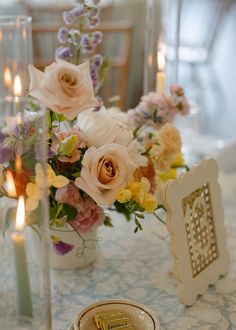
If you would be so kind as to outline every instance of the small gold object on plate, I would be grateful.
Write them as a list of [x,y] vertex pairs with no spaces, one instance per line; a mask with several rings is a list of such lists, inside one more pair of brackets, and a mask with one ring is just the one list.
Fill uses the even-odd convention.
[[118,310],[108,310],[110,311],[99,312],[95,314],[94,318],[97,328],[103,330],[119,329],[124,330],[133,330],[129,317],[122,312]]

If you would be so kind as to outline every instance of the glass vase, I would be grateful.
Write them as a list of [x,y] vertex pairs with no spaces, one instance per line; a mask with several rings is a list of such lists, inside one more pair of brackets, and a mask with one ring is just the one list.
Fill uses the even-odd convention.
[[[0,80],[0,97],[13,96],[17,96],[26,95],[29,83],[28,66],[32,61],[32,42],[31,17],[23,16],[0,16],[0,73],[1,71]],[[18,83],[19,79],[21,83],[21,91],[18,91],[18,95],[14,92],[14,85]]]
[[[49,249],[48,212],[46,177],[46,136],[45,109],[39,103],[29,99],[16,97],[0,100],[1,113],[0,132],[0,255],[1,259],[0,292],[1,303],[0,314],[0,324],[2,329],[14,330],[33,329],[47,330],[51,329],[50,293],[49,258],[48,253]],[[35,251],[36,242],[40,242],[40,251]]]

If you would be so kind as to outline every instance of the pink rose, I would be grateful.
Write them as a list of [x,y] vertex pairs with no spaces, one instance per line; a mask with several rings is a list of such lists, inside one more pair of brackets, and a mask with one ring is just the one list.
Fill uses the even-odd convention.
[[59,153],[63,154],[58,158],[62,162],[75,162],[79,160],[81,155],[79,148],[84,148],[86,145],[86,140],[84,135],[79,128],[71,128],[71,129],[57,133],[53,136],[51,148],[52,151],[57,154]]
[[97,204],[104,206],[110,206],[115,202],[118,191],[125,187],[130,180],[133,173],[137,166],[132,160],[129,155],[128,148],[125,147],[118,144],[112,143],[103,146],[99,148],[91,147],[85,153],[82,163],[83,166],[79,177],[75,181],[76,186],[87,193],[89,195],[95,200]]
[[86,233],[90,231],[91,231],[91,229],[98,226],[103,223],[105,217],[104,214],[103,209],[96,204],[93,200],[93,199],[89,197],[85,197],[77,210],[78,210],[78,213],[76,217],[71,224],[72,227],[82,233]]
[[38,99],[53,111],[64,115],[67,119],[72,120],[81,112],[89,108],[99,106],[99,101],[95,98],[89,68],[89,61],[78,66],[62,60],[57,59],[57,62],[55,62],[46,68],[44,73],[40,71],[31,65],[29,67],[30,81],[29,94]]
[[78,189],[73,182],[70,182],[69,184],[62,188],[57,189],[55,197],[56,201],[61,203],[65,203],[70,205],[76,208],[78,208],[82,201],[82,198]]

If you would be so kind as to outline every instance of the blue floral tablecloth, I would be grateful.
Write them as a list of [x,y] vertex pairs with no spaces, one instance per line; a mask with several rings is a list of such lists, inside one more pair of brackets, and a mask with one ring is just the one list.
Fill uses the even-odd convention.
[[161,329],[190,329],[213,330],[236,329],[236,220],[236,208],[226,206],[226,225],[228,233],[228,246],[231,257],[230,269],[227,275],[221,278],[215,286],[211,286],[203,296],[199,298],[195,305],[187,308],[180,304],[177,294],[177,283],[171,274],[173,263],[169,248],[169,240],[166,230],[163,225],[151,219],[146,221],[143,232],[134,235],[132,224],[127,224],[121,216],[114,215],[115,228],[101,228],[98,234],[101,238],[99,255],[94,264],[86,268],[72,271],[52,271],[52,282],[53,330],[65,330],[73,320],[77,313],[90,304],[104,299],[128,299],[136,301],[145,305],[153,310],[160,321]]

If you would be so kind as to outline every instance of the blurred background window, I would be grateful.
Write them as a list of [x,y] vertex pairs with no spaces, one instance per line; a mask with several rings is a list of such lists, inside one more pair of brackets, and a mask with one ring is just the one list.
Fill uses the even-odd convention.
[[[235,128],[236,120],[236,89],[235,85],[236,75],[236,66],[234,60],[236,49],[236,0],[182,0],[180,51],[179,81],[184,87],[190,99],[197,103],[200,116],[200,123],[199,128],[202,133],[211,135],[220,138],[232,138],[236,136]],[[104,40],[101,51],[111,58],[112,68],[112,74],[108,77],[108,81],[104,88],[103,94],[108,105],[108,96],[120,94],[121,98],[119,104],[123,110],[136,106],[142,96],[143,86],[143,73],[145,42],[146,0],[102,0],[101,24],[104,35]],[[72,8],[74,1],[54,0],[0,0],[0,15],[15,14],[27,14],[33,16],[34,46],[34,63],[42,68],[53,60],[55,48],[57,42],[56,33],[58,27],[62,25],[62,11]]]

